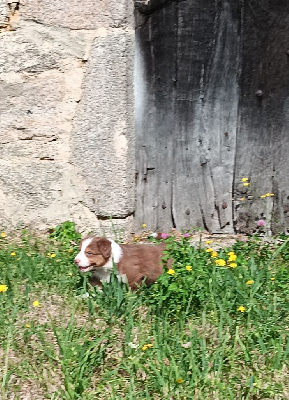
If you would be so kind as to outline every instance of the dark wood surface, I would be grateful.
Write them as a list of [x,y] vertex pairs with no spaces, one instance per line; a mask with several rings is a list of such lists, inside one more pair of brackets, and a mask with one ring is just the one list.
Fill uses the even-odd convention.
[[[257,221],[263,218],[266,223],[263,230],[281,232],[289,228],[289,55],[289,0],[268,1],[251,0],[235,1],[196,0],[178,1],[153,0],[149,2],[136,2],[136,133],[137,191],[136,220],[139,228],[144,221],[150,229],[167,230],[173,227],[180,229],[203,227],[212,232],[240,232],[251,233],[258,230]],[[244,187],[242,177],[249,178],[250,186]],[[260,198],[264,193],[274,193],[273,197]]]

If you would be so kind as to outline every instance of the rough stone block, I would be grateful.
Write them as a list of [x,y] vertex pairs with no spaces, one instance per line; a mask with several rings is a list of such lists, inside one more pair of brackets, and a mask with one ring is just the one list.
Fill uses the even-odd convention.
[[86,76],[84,81],[83,94],[71,139],[73,145],[71,163],[81,170],[81,174],[89,189],[84,201],[87,207],[94,210],[99,217],[126,217],[134,212],[134,159],[133,98],[132,71],[133,59],[133,30],[130,35],[115,30],[102,37],[96,39],[93,46]]
[[0,27],[5,27],[7,22],[7,5],[6,0],[0,0]]
[[123,0],[119,1],[113,0],[72,0],[68,2],[61,0],[42,0],[41,2],[37,0],[30,0],[20,5],[20,13],[23,19],[31,19],[44,24],[66,27],[72,29],[97,29],[101,27],[114,27],[125,26],[130,23],[133,15],[132,6],[133,0]]

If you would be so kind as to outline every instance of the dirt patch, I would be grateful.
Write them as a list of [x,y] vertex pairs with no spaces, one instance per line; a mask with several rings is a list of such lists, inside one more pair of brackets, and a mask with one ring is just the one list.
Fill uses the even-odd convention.
[[[144,231],[138,234],[131,236],[130,240],[123,244],[130,243],[146,243],[150,242],[152,236],[157,236],[157,239],[162,239],[162,235],[165,235],[164,238],[173,236],[177,242],[184,237],[188,237],[189,242],[196,247],[200,246],[203,247],[210,247],[216,250],[223,248],[231,248],[235,243],[239,241],[244,242],[249,242],[253,237],[243,234],[237,234],[233,235],[229,234],[211,234],[206,231],[201,231],[185,234],[173,228],[169,233],[158,233],[151,231]],[[265,234],[257,237],[264,243],[274,244],[279,243],[281,244],[286,240],[270,236],[266,236]]]

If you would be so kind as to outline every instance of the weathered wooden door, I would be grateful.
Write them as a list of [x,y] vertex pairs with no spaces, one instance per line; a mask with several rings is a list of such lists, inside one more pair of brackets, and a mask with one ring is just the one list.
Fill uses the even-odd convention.
[[[265,230],[285,231],[289,224],[289,0],[160,0],[136,1],[136,65],[135,69],[137,194],[136,219],[138,225],[145,222],[149,228],[165,230],[170,228],[187,229],[194,227],[203,227],[213,232],[254,232],[257,228],[257,221],[261,219],[265,222]],[[245,183],[241,178],[249,178]]]

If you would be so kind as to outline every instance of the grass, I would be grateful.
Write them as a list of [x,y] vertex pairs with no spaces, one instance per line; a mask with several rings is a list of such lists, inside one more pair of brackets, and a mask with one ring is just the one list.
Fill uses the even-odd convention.
[[134,399],[221,399],[289,399],[289,371],[288,367],[289,349],[288,310],[289,304],[289,246],[287,238],[268,242],[252,237],[246,243],[238,242],[229,249],[220,249],[216,256],[203,241],[197,249],[189,245],[189,237],[176,241],[172,238],[167,239],[167,253],[163,259],[173,258],[174,262],[169,275],[166,271],[151,288],[141,288],[138,293],[133,293],[115,279],[109,284],[104,285],[103,293],[89,286],[87,278],[79,275],[73,263],[80,237],[70,222],[57,227],[45,240],[37,239],[24,231],[17,237],[0,237],[0,285],[4,285],[0,294],[0,369],[2,399]]

